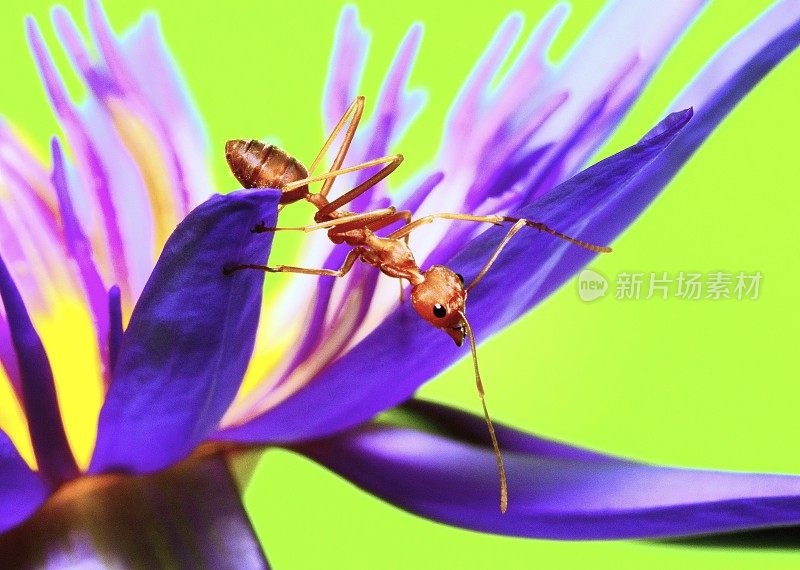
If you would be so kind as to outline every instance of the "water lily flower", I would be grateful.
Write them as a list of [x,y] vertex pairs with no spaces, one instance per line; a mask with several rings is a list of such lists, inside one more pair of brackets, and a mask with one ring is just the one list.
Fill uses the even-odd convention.
[[[397,301],[397,288],[371,268],[359,266],[346,277],[267,279],[271,304],[261,304],[265,275],[251,270],[224,276],[226,263],[267,263],[273,237],[249,231],[258,223],[277,224],[278,190],[239,190],[212,197],[207,136],[151,16],[121,39],[114,34],[97,0],[88,1],[87,12],[97,59],[64,9],[53,10],[54,27],[89,96],[79,106],[71,100],[34,21],[26,22],[30,46],[70,152],[55,138],[51,143],[51,166],[43,165],[7,124],[0,124],[0,294],[5,309],[0,320],[0,362],[5,375],[0,427],[0,560],[55,565],[86,563],[263,567],[267,561],[253,533],[226,465],[227,457],[251,446],[281,446],[303,454],[398,507],[449,525],[514,536],[572,539],[671,537],[800,523],[800,477],[671,468],[604,455],[497,425],[509,479],[509,512],[498,512],[494,459],[482,417],[412,398],[417,389],[466,353]],[[624,0],[610,5],[574,52],[556,67],[544,57],[566,11],[559,5],[541,22],[504,76],[498,70],[519,38],[522,19],[513,15],[501,26],[452,107],[437,157],[396,194],[381,184],[352,204],[356,211],[396,204],[418,216],[439,211],[512,214],[532,218],[593,243],[609,244],[638,217],[734,106],[800,42],[800,4],[780,1],[721,50],[677,100],[671,112],[632,146],[585,169],[586,163],[623,118],[670,47],[703,5],[700,1],[660,7]],[[579,271],[595,254],[531,230],[512,242],[468,300],[472,326],[480,341],[518,319]],[[368,123],[359,130],[348,164],[387,154],[424,104],[424,94],[406,87],[423,31],[415,25],[403,39]],[[412,244],[421,266],[443,262],[465,276],[475,276],[507,230],[441,221],[414,234]],[[368,42],[354,8],[342,11],[323,108],[327,127],[331,128],[357,94]],[[348,250],[314,234],[301,265],[336,268]],[[363,173],[342,178],[336,188],[365,179]],[[619,32],[633,22],[640,32],[634,37]]]

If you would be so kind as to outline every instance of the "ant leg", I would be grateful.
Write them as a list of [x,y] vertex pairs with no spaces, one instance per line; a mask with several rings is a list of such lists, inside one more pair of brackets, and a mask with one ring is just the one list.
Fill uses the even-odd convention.
[[398,221],[404,220],[407,225],[411,218],[411,213],[409,210],[395,211],[393,213],[373,222],[366,224],[366,228],[374,232],[384,228]]
[[500,225],[504,222],[521,222],[525,225],[550,234],[554,236],[589,250],[599,253],[607,253],[611,251],[611,248],[606,246],[598,246],[569,236],[551,228],[543,223],[525,219],[513,217],[492,215],[488,216],[478,216],[463,214],[439,213],[423,217],[413,221],[408,225],[398,230],[389,236],[391,238],[397,238],[405,236],[422,225],[430,223],[437,219],[447,219],[491,223],[496,225]]
[[279,231],[302,231],[307,233],[322,229],[326,229],[339,226],[355,224],[355,227],[366,226],[368,223],[380,220],[385,217],[393,215],[397,212],[393,206],[364,213],[348,215],[330,220],[305,226],[293,227],[266,227],[262,225],[258,225],[252,229],[253,233],[259,233]]
[[[309,170],[309,174],[313,174],[315,170],[324,157],[334,140],[347,122],[350,119],[342,144],[341,144],[330,170],[333,171],[340,169],[345,157],[348,152],[364,110],[364,96],[358,96],[349,107],[333,130],[313,161]],[[326,180],[320,192],[323,197],[327,195],[332,185],[336,175]]]
[[[315,182],[325,180],[326,182],[340,175],[361,170],[382,164],[387,165],[365,181],[328,204],[321,206],[318,215],[323,215],[331,212],[350,202],[385,178],[395,170],[403,162],[403,156],[398,154],[382,157],[342,169],[330,171],[324,174],[304,178],[285,185],[284,192]],[[319,195],[326,196],[320,191]]]
[[323,207],[318,211],[317,215],[323,216],[336,210],[349,203],[384,179],[397,169],[404,159],[403,155],[398,154],[375,159],[343,170],[342,172],[360,170],[378,164],[388,163],[385,167],[380,170],[363,182]]
[[497,247],[490,258],[478,274],[469,285],[465,287],[465,291],[469,291],[473,287],[483,278],[495,261],[503,249],[515,234],[526,225],[526,220],[518,220],[512,227]]
[[344,218],[345,222],[336,226],[335,234],[343,234],[352,230],[363,229],[367,229],[373,232],[385,227],[398,220],[406,217],[407,211],[396,212],[394,207],[384,209],[374,210],[365,214],[355,214],[349,215]]
[[305,268],[281,265],[273,267],[251,264],[241,264],[223,268],[224,275],[230,275],[237,271],[244,269],[253,269],[271,273],[284,273],[282,272],[324,276],[342,277],[348,273],[357,259],[361,251],[358,247],[349,252],[342,265],[339,270]]
[[499,216],[477,216],[465,214],[460,214],[440,213],[426,216],[412,221],[403,227],[397,230],[387,237],[397,239],[402,237],[406,237],[413,231],[423,225],[431,223],[437,219],[447,219],[491,223],[497,225],[501,225],[504,219]]

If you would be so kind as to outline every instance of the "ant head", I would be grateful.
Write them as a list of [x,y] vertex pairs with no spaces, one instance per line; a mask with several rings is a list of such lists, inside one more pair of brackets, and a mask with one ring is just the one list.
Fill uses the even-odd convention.
[[445,332],[453,339],[457,346],[461,346],[467,333],[463,317],[465,302],[467,294],[462,276],[443,266],[435,265],[424,272],[422,281],[411,288],[411,302],[414,308],[421,317],[434,326]]

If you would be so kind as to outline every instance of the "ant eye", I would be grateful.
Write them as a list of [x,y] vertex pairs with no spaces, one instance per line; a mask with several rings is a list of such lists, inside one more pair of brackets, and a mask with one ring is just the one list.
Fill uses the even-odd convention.
[[456,273],[456,277],[458,278],[461,283],[462,287],[464,284],[464,280],[463,276],[459,273]]
[[438,303],[434,305],[433,310],[433,314],[438,318],[443,318],[447,313],[447,311],[445,307]]

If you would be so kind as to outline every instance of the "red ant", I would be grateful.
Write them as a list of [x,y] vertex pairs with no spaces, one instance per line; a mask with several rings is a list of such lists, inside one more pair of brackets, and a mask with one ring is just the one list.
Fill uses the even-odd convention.
[[[342,164],[351,144],[364,109],[364,96],[359,96],[346,111],[307,170],[300,162],[275,146],[256,141],[233,140],[226,142],[226,157],[233,174],[244,188],[266,187],[281,189],[280,210],[287,204],[305,200],[317,208],[314,218],[316,223],[300,227],[265,227],[262,223],[252,229],[255,233],[291,230],[309,232],[326,228],[331,242],[353,246],[339,270],[305,268],[281,265],[273,267],[245,264],[224,268],[225,275],[243,269],[343,277],[359,260],[376,267],[384,274],[400,280],[402,301],[402,279],[411,283],[411,303],[418,314],[425,320],[450,336],[459,348],[469,336],[477,388],[497,462],[501,486],[500,509],[504,514],[507,509],[507,482],[502,458],[492,422],[485,401],[484,389],[479,372],[475,339],[465,313],[465,304],[468,292],[482,279],[512,237],[526,225],[595,252],[611,252],[610,248],[587,243],[561,233],[539,222],[506,216],[480,216],[451,213],[432,214],[412,221],[410,211],[398,211],[393,206],[358,214],[341,209],[393,172],[404,159],[400,154],[386,156],[345,168]],[[463,277],[444,266],[435,265],[424,271],[419,268],[408,245],[409,234],[422,225],[430,223],[437,219],[445,219],[489,223],[497,225],[513,221],[511,228],[477,276],[466,287]],[[384,164],[384,167],[365,181],[333,201],[329,201],[327,196],[337,176]],[[344,139],[329,171],[320,175],[313,175],[336,137],[347,124]],[[405,224],[385,237],[378,237],[375,232],[402,220]],[[323,181],[319,194],[310,193],[308,184]]]

